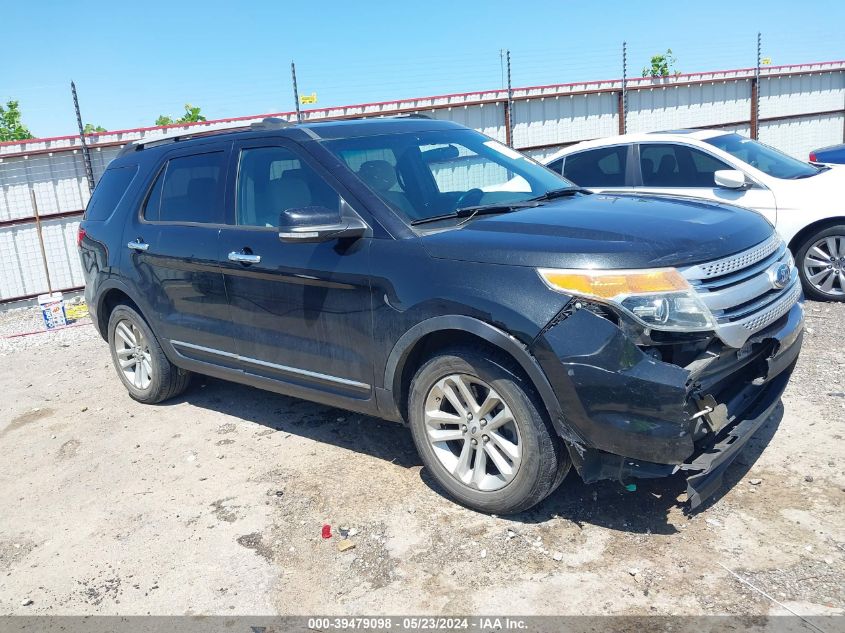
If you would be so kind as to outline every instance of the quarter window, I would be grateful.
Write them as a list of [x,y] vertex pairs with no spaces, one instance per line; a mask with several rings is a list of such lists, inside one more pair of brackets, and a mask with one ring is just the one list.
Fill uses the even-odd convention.
[[113,212],[122,199],[138,170],[137,166],[128,166],[124,167],[107,169],[102,176],[95,189],[86,209],[85,219],[99,221],[107,219]]
[[564,158],[561,158],[547,165],[547,168],[553,171],[558,174],[562,173],[563,164],[564,162]]
[[340,199],[338,194],[317,172],[288,149],[281,147],[266,147],[262,148],[245,149],[241,152],[237,190],[237,224],[247,226],[278,227],[280,214],[287,209],[313,207],[338,208]]
[[628,146],[615,146],[581,152],[566,157],[563,167],[563,175],[569,180],[580,186],[589,187],[623,187],[626,183],[625,175],[626,171]]

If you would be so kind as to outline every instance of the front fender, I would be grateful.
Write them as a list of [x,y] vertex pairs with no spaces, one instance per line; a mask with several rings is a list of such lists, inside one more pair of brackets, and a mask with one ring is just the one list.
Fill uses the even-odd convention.
[[473,317],[462,315],[443,315],[427,319],[415,325],[398,339],[388,357],[384,373],[384,384],[390,395],[378,404],[390,408],[383,413],[394,419],[401,419],[400,402],[402,385],[401,381],[405,364],[416,346],[427,335],[437,332],[457,331],[474,335],[497,347],[514,359],[525,372],[537,390],[557,430],[562,436],[567,437],[568,431],[564,428],[560,405],[551,386],[539,364],[530,354],[527,347],[517,339],[506,332],[488,323]]

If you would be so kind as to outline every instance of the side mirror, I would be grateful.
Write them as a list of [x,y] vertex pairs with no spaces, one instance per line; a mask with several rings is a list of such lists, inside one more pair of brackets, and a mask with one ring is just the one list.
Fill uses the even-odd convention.
[[743,189],[747,188],[747,185],[744,173],[738,170],[718,170],[714,172],[714,181],[717,186],[729,189]]
[[342,217],[340,211],[320,206],[307,207],[288,209],[280,213],[279,228],[279,239],[284,242],[315,243],[345,238],[359,238],[364,235],[368,227],[358,216]]

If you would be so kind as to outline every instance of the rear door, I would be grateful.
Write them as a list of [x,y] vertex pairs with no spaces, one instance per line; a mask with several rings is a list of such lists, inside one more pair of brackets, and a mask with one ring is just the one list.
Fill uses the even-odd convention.
[[290,208],[304,209],[317,206],[336,208],[347,204],[338,192],[336,183],[295,144],[279,138],[239,142],[235,145],[230,180],[234,204],[229,225],[220,232],[221,260],[229,302],[232,342],[243,372],[290,385],[290,392],[299,396],[298,388],[327,392],[358,399],[369,399],[373,382],[372,343],[372,302],[369,274],[370,238],[312,243],[282,243],[279,238],[278,222],[281,211]]
[[749,186],[745,189],[731,189],[715,186],[714,173],[718,170],[732,170],[736,168],[711,154],[700,149],[687,145],[675,143],[639,143],[638,148],[638,158],[636,162],[639,169],[638,191],[653,193],[690,196],[747,207],[756,210],[774,222],[776,208],[774,196],[767,188],[749,179]]
[[218,235],[224,218],[225,175],[231,143],[211,143],[189,149],[175,149],[163,155],[156,168],[156,173],[137,212],[131,213],[125,229],[121,247],[127,249],[123,268],[128,282],[148,304],[145,311],[157,336],[172,342],[179,352],[190,357],[203,357],[195,352],[200,347],[217,347],[230,342],[227,331],[228,308],[218,256]]

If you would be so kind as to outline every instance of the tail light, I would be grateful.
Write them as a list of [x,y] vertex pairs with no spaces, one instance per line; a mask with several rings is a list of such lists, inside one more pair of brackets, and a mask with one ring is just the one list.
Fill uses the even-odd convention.
[[812,162],[818,162],[817,159],[815,152],[811,152],[809,155],[809,161]]
[[86,235],[86,231],[81,225],[78,229],[77,236],[77,247],[81,247],[81,244],[83,240]]

